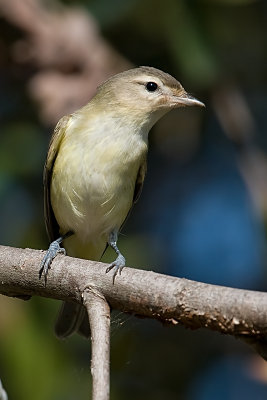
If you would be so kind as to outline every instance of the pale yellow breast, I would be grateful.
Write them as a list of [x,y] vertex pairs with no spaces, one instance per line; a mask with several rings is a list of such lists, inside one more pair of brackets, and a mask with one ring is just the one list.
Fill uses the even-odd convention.
[[111,124],[103,124],[100,132],[89,127],[74,124],[69,129],[61,145],[54,167],[51,188],[51,201],[54,212],[62,232],[74,230],[77,239],[83,243],[94,243],[98,242],[105,243],[110,232],[115,229],[119,230],[131,207],[137,174],[141,164],[146,157],[147,145],[142,136],[134,134],[126,129],[122,130],[119,129],[110,134]]

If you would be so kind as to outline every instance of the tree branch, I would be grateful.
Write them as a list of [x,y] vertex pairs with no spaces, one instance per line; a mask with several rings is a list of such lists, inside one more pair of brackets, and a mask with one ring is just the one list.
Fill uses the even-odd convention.
[[65,256],[57,256],[52,265],[46,287],[43,280],[39,281],[38,271],[44,252],[30,249],[20,249],[0,246],[0,293],[9,296],[28,296],[35,295],[76,302],[84,304],[85,300],[82,296],[88,288],[101,294],[113,309],[160,320],[165,323],[176,324],[180,323],[189,328],[196,329],[202,327],[239,337],[256,347],[263,357],[267,358],[266,344],[267,330],[267,293],[229,288],[192,281],[164,275],[148,271],[125,268],[113,285],[111,275],[104,273],[107,265],[103,263],[77,259]]
[[110,382],[109,383],[110,350],[110,307],[101,293],[91,288],[87,288],[84,292],[83,297],[83,301],[88,313],[92,339],[92,353],[91,372],[93,379],[93,391],[92,400],[109,400]]

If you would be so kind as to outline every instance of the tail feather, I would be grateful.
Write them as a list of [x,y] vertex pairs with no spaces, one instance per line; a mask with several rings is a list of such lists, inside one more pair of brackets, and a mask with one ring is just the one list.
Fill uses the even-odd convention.
[[[60,309],[55,325],[55,333],[58,338],[62,339],[66,338],[76,332],[85,337],[90,338],[90,328],[87,313],[85,307],[77,303],[63,302]],[[99,260],[107,249],[108,245],[103,238],[98,243],[82,244],[78,238],[74,235],[68,238],[68,246],[65,246],[68,255],[93,260]]]
[[[67,302],[63,302],[58,315],[55,325],[55,333],[57,337],[61,339],[65,338],[69,336],[75,332],[78,331],[83,321],[87,316],[85,308],[79,304]],[[88,324],[88,317],[87,322]]]

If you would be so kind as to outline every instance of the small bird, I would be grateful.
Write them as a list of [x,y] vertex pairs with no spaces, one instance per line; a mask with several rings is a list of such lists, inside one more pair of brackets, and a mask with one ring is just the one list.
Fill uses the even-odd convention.
[[[170,75],[152,67],[139,67],[115,75],[99,86],[95,95],[88,104],[72,114],[64,117],[57,124],[51,140],[44,170],[44,194],[46,227],[51,244],[43,259],[39,273],[40,279],[43,273],[46,281],[51,262],[59,252],[70,256],[99,261],[108,244],[116,252],[117,258],[107,269],[106,273],[113,269],[113,284],[117,274],[122,272],[126,260],[117,247],[118,234],[122,225],[141,192],[146,171],[146,162],[148,147],[148,134],[152,126],[165,114],[172,109],[187,106],[205,106],[202,102],[190,96],[176,79]],[[83,332],[85,312],[82,306],[65,302],[56,323],[56,333],[58,337],[65,337],[76,331],[87,336],[88,332]]]

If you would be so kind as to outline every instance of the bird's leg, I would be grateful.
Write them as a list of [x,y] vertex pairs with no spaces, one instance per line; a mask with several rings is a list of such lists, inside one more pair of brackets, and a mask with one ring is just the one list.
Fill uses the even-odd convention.
[[115,261],[106,269],[106,273],[107,273],[112,269],[114,268],[113,280],[113,284],[114,284],[116,275],[119,273],[120,275],[122,270],[125,265],[125,261],[126,261],[124,257],[119,250],[117,246],[118,235],[117,231],[114,231],[110,233],[108,243],[115,251],[117,255],[117,257]]
[[73,231],[69,231],[64,235],[60,236],[59,238],[52,242],[51,243],[41,263],[41,266],[39,272],[39,279],[41,279],[43,273],[46,282],[49,269],[53,260],[56,256],[56,255],[60,253],[66,255],[66,250],[62,247],[60,247],[60,243],[61,244],[63,240],[72,235],[73,235]]

